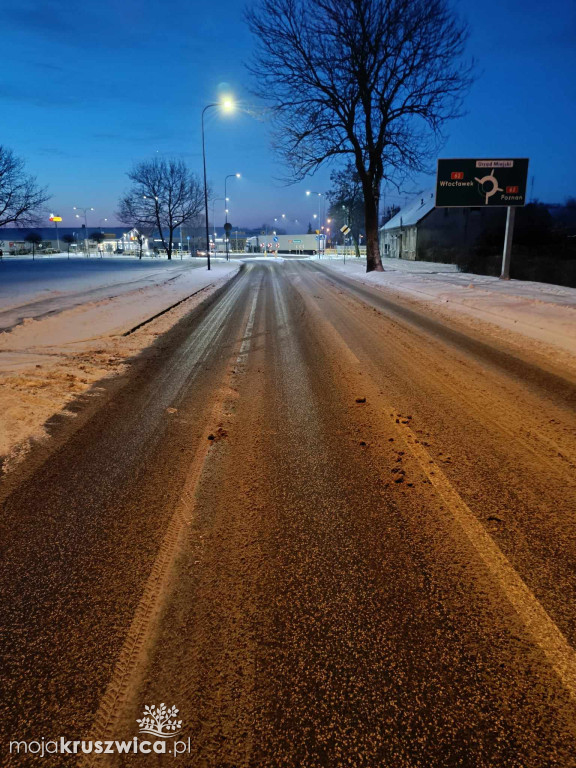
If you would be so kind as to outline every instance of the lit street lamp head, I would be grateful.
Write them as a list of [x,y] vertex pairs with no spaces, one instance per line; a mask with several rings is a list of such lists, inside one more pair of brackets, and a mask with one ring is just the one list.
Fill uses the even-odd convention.
[[226,113],[230,113],[234,112],[236,108],[236,104],[234,100],[231,96],[227,96],[222,98],[220,104],[222,111]]

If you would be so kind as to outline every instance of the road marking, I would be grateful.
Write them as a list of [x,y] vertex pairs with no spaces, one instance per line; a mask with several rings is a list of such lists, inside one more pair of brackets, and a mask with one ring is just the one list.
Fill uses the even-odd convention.
[[409,426],[393,423],[401,433],[405,442],[430,482],[444,500],[450,512],[514,608],[528,633],[545,654],[572,699],[576,701],[576,653],[559,628],[500,548],[455,489]]
[[256,306],[259,294],[260,283],[253,299],[250,312],[247,323],[244,336],[236,362],[239,371],[244,370],[249,350],[251,345]]

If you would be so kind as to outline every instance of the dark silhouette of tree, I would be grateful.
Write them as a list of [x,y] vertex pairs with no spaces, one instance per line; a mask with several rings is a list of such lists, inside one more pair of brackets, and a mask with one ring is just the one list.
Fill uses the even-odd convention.
[[76,242],[76,238],[72,235],[68,234],[64,234],[62,238],[62,241],[67,244],[67,250],[68,256],[70,253],[70,245]]
[[35,254],[36,248],[43,240],[42,236],[37,232],[31,232],[25,236],[24,241],[32,245],[32,251],[33,259],[35,258]]
[[331,205],[329,213],[334,222],[334,229],[339,229],[344,225],[349,225],[356,250],[356,255],[360,256],[359,245],[359,235],[364,226],[364,200],[361,179],[354,165],[350,160],[343,169],[333,171],[330,176],[332,186],[326,195]]
[[67,244],[67,252],[69,257],[70,251],[70,245],[76,242],[76,238],[72,235],[68,234],[64,234],[62,238],[63,242]]
[[152,237],[153,233],[153,228],[151,227],[144,230],[142,229],[139,230],[137,229],[134,230],[136,240],[138,244],[138,258],[142,260],[143,252],[143,246],[146,240]]
[[46,189],[38,186],[35,178],[25,173],[23,160],[15,156],[12,150],[0,145],[0,226],[12,223],[22,226],[33,226],[39,224],[42,206],[51,198]]
[[325,161],[350,155],[362,183],[367,249],[367,271],[382,269],[378,238],[378,213],[382,180],[398,181],[402,174],[424,170],[438,141],[443,122],[459,113],[462,97],[471,82],[471,65],[462,62],[468,32],[446,0],[259,0],[245,15],[256,42],[256,52],[251,71],[257,81],[257,94],[272,105],[275,125],[275,146],[289,168],[289,179],[295,182],[316,171]]
[[[91,232],[90,238],[94,243],[95,241],[99,247],[106,238],[105,234],[99,230]],[[102,256],[102,252],[99,248],[100,255]]]
[[172,258],[175,231],[183,224],[192,224],[197,220],[204,207],[203,187],[197,176],[190,171],[181,160],[156,159],[139,163],[127,174],[133,185],[127,195],[119,201],[118,219],[141,232],[157,230],[169,260]]

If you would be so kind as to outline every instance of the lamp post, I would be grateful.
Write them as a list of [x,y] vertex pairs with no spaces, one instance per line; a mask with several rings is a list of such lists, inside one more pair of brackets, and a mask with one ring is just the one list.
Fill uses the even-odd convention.
[[[85,252],[89,255],[88,247],[87,216],[87,211],[94,211],[94,207],[80,207],[74,206],[72,210],[77,210],[83,212],[84,217],[85,237]],[[80,214],[76,214],[76,218],[80,218]]]
[[102,222],[106,222],[109,220],[106,218],[100,218],[99,223],[100,232],[102,232]]
[[229,174],[225,176],[224,186],[225,214],[225,231],[226,253],[226,260],[229,260],[229,250],[228,227],[226,226],[228,223],[228,209],[227,204],[228,200],[227,193],[227,182],[228,178],[240,178],[242,174],[238,173],[233,174]]
[[213,198],[211,202],[212,204],[212,217],[214,232],[214,243],[216,242],[216,238],[217,234],[215,218],[215,203],[221,201],[222,201],[226,202],[225,198]]
[[205,230],[207,258],[207,269],[211,270],[210,255],[209,227],[208,214],[208,196],[206,166],[205,139],[204,119],[206,111],[211,108],[220,107],[226,112],[230,112],[234,110],[235,106],[233,100],[229,97],[220,102],[213,102],[205,106],[202,111],[201,118],[202,147],[203,163],[204,191],[205,213]]
[[[321,201],[323,193],[307,190],[306,193],[307,196],[314,195],[318,195],[318,232],[320,233],[322,228],[321,209]],[[321,246],[322,240],[318,240],[318,254],[320,258],[321,252]]]
[[323,195],[323,193],[307,190],[306,193],[307,196],[313,195],[317,195],[318,197],[318,219],[319,225],[320,227],[321,221],[321,199]]

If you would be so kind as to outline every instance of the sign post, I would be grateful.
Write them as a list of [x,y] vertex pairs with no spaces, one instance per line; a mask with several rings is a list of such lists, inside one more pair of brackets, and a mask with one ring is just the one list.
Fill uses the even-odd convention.
[[346,238],[349,234],[351,231],[350,227],[346,224],[340,228],[340,230],[343,234],[344,238],[344,266],[346,262],[346,252],[347,248],[346,243]]
[[55,224],[56,235],[57,241],[57,249],[59,253],[60,251],[59,239],[58,232],[58,222],[62,222],[62,217],[52,214],[49,218],[49,220],[54,222]]
[[526,191],[529,159],[525,158],[512,159],[438,159],[435,207],[507,207],[506,229],[501,273],[500,279],[509,279],[515,212],[516,207],[524,206],[526,202]]
[[499,279],[510,280],[510,264],[513,235],[515,214],[515,207],[508,207],[507,212],[504,247],[501,274]]

